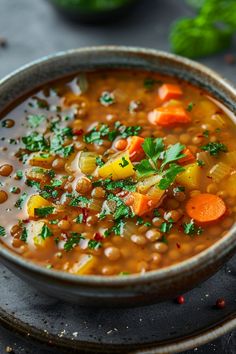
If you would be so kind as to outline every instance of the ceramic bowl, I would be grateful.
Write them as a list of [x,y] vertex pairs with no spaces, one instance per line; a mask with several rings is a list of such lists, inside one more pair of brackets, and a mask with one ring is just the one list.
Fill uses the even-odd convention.
[[[0,256],[3,263],[16,274],[43,292],[66,301],[70,301],[92,306],[109,305],[114,306],[148,304],[173,297],[192,288],[212,275],[232,256],[236,248],[236,229],[235,224],[227,235],[208,249],[189,259],[173,266],[139,275],[131,275],[126,277],[110,276],[78,276],[59,271],[44,268],[22,258],[0,244]],[[209,69],[195,62],[163,52],[148,49],[106,46],[71,50],[40,59],[14,72],[0,81],[0,106],[2,110],[33,89],[52,80],[81,71],[109,68],[127,68],[147,70],[178,77],[206,90],[214,96],[233,112],[236,112],[236,91],[233,86],[216,73]]]

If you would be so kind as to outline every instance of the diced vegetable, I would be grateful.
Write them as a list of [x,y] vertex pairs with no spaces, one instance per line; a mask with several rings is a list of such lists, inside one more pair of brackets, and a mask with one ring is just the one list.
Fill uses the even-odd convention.
[[80,154],[79,163],[79,167],[82,173],[89,174],[93,173],[96,168],[97,168],[96,159],[99,155],[95,153],[89,152],[83,152]]
[[177,183],[189,189],[195,189],[199,188],[201,176],[201,169],[196,162],[192,164],[188,165],[185,166],[185,171],[184,171],[177,175],[176,180]]
[[35,217],[35,209],[38,208],[47,207],[52,205],[51,203],[39,195],[32,195],[29,199],[27,203],[27,209],[29,217]]
[[136,186],[137,186],[137,191],[140,193],[145,193],[153,186],[159,183],[161,179],[161,176],[159,175],[154,175],[149,177],[148,177],[144,179],[143,180],[138,182]]
[[159,88],[158,92],[159,96],[162,101],[166,101],[172,99],[179,98],[183,93],[180,87],[180,86],[173,84],[164,84]]
[[236,173],[232,175],[227,179],[227,183],[224,184],[225,189],[228,194],[232,197],[236,197]]
[[27,179],[34,180],[39,182],[47,179],[49,175],[48,176],[49,169],[45,169],[41,167],[34,167],[29,169],[25,171]]
[[144,151],[142,147],[143,141],[144,143],[144,138],[136,136],[133,136],[128,138],[128,148],[129,156],[131,161],[137,161],[141,160],[144,156]]
[[217,128],[224,128],[226,125],[226,121],[224,115],[218,114],[213,114],[211,118],[211,122],[214,127]]
[[187,148],[183,150],[183,153],[185,156],[178,160],[178,163],[181,165],[189,164],[194,162],[195,160],[195,158],[191,151]]
[[137,233],[138,231],[138,227],[135,223],[134,221],[128,221],[124,224],[122,236],[128,238],[130,238],[130,236]]
[[231,167],[228,165],[222,162],[219,162],[212,167],[209,172],[209,176],[212,177],[213,182],[217,182],[218,183],[230,174],[231,170]]
[[232,167],[235,167],[236,169],[236,151],[230,151],[232,152],[227,152],[223,157],[224,162],[228,164]]
[[218,109],[218,107],[211,101],[206,99],[202,99],[194,108],[194,110],[193,112],[195,117],[205,121],[208,121],[211,117]]
[[69,270],[69,272],[74,274],[83,275],[92,273],[92,269],[96,264],[96,257],[95,257],[91,255],[82,255],[79,261],[75,263],[74,264]]
[[179,124],[186,124],[191,122],[191,119],[189,115],[183,107],[179,106],[172,106],[168,107],[160,107],[155,109],[151,112],[149,113],[148,117],[150,122],[155,125],[159,125],[165,127],[167,127]]
[[50,155],[47,153],[35,153],[30,156],[30,160],[29,161],[30,165],[34,166],[38,166],[46,168],[51,167],[51,165],[54,159],[54,156]]
[[141,216],[149,212],[158,206],[162,196],[165,192],[166,191],[162,191],[158,188],[153,187],[150,191],[150,193],[145,195],[137,192],[132,192],[128,194],[125,198],[125,203],[130,206],[133,211],[136,215]]
[[204,166],[208,167],[212,165],[213,163],[213,159],[209,152],[207,151],[203,151],[198,153],[197,154],[197,161],[203,161]]
[[133,175],[134,175],[134,170],[133,165],[130,160],[128,153],[127,152],[125,153],[118,154],[113,158],[109,159],[107,163],[106,163],[101,167],[99,169],[99,175],[103,178],[111,177],[113,180],[124,179]]
[[224,202],[219,196],[212,194],[202,193],[204,194],[199,194],[194,196],[189,199],[186,205],[186,210],[188,215],[193,219],[201,223],[210,222],[218,220],[219,218],[223,216],[226,210],[226,207]]

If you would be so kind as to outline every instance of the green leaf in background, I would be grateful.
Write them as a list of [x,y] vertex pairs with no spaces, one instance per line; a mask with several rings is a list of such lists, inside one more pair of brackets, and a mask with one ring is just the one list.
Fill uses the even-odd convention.
[[82,11],[87,12],[91,12],[95,11],[97,12],[106,10],[110,10],[118,8],[130,2],[130,0],[53,0],[54,2],[62,7],[66,8],[75,9],[79,9]]
[[[236,0],[205,0],[203,1],[187,0],[187,2],[199,10],[198,15],[194,18],[184,18],[179,20],[175,23],[172,26],[170,34],[170,42],[172,50],[177,54],[191,58],[201,57],[217,53],[226,49],[231,43],[233,35],[236,30]],[[198,7],[199,3],[201,3],[202,7]]]

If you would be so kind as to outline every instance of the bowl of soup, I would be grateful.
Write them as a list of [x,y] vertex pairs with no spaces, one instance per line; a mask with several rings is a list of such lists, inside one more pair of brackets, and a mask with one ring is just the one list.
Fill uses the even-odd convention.
[[65,300],[92,305],[133,305],[171,298],[193,287],[216,272],[234,252],[236,245],[235,221],[236,217],[236,160],[235,89],[213,71],[195,62],[163,52],[138,48],[114,47],[97,47],[68,51],[44,58],[18,70],[0,82],[0,105],[1,109],[0,132],[0,253],[2,262],[19,276],[42,291]]

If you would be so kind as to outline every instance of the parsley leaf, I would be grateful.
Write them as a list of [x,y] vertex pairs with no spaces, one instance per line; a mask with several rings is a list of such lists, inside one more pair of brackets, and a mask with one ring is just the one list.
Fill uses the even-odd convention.
[[85,239],[84,238],[81,234],[74,232],[73,233],[72,231],[71,236],[66,242],[64,245],[64,250],[68,252],[69,251],[70,251],[79,244],[81,239]]
[[84,208],[82,207],[86,207],[90,202],[90,201],[87,197],[81,196],[77,196],[73,198],[72,198],[69,204],[69,206],[78,207],[78,206]]
[[102,243],[98,241],[92,239],[90,240],[89,240],[88,244],[88,248],[93,249],[97,249],[101,247],[102,245]]
[[102,167],[104,164],[104,162],[101,157],[96,157],[96,164],[98,167]]
[[200,227],[197,227],[195,224],[193,219],[188,223],[184,223],[183,226],[185,235],[186,234],[191,236],[195,234],[200,235],[203,231],[204,230]]
[[173,222],[163,222],[160,227],[160,231],[164,233],[168,233],[172,228],[173,226]]
[[24,227],[22,233],[20,237],[20,240],[24,242],[27,242],[28,235],[28,231],[27,231],[26,227]]
[[162,138],[155,138],[157,139],[150,138],[146,138],[142,146],[144,151],[149,158],[155,163],[160,156],[164,149],[164,145],[163,140]]
[[113,93],[112,92],[104,91],[101,95],[99,99],[100,103],[104,106],[109,106],[115,103],[115,97]]
[[46,207],[36,208],[33,210],[35,211],[35,215],[39,217],[44,217],[49,215],[52,214],[55,208],[50,206]]
[[184,150],[185,146],[180,144],[181,143],[177,143],[173,145],[172,145],[165,151],[164,156],[163,162],[161,167],[163,168],[165,165],[175,161],[185,156],[182,152]]
[[227,152],[228,150],[227,146],[225,144],[218,142],[209,142],[209,143],[203,146],[201,146],[201,148],[203,151],[207,151],[213,156],[218,156],[220,152]]
[[0,226],[0,236],[2,237],[6,235],[6,232],[4,227],[2,226]]
[[125,167],[130,164],[129,163],[125,158],[124,155],[122,158],[122,162],[118,164],[123,168]]
[[185,170],[182,166],[176,165],[178,164],[172,163],[174,164],[170,164],[169,168],[162,174],[162,178],[160,181],[158,185],[161,190],[166,190],[174,181],[177,175]]
[[21,196],[16,202],[14,206],[19,209],[22,209],[23,205],[23,204],[25,201],[28,195],[25,191]]
[[194,103],[192,102],[190,102],[187,107],[186,110],[189,112],[191,112],[194,106]]
[[149,161],[150,160],[142,160],[141,162],[135,165],[135,169],[137,172],[137,176],[138,178],[142,178],[147,177],[157,172],[155,168],[153,167]]
[[44,224],[41,230],[40,235],[42,238],[44,240],[49,237],[53,235],[52,232],[46,224]]
[[27,118],[29,125],[32,128],[37,128],[46,118],[45,116],[41,115],[29,115]]

